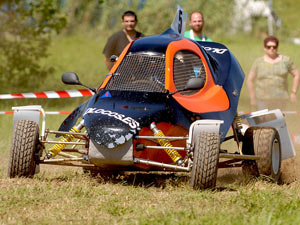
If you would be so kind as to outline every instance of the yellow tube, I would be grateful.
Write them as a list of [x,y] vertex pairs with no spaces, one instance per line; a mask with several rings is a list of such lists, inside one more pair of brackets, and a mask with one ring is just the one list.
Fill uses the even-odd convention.
[[[48,153],[47,158],[51,158],[57,155],[66,145],[67,144],[56,144],[50,148]],[[72,128],[68,131],[74,133],[79,133],[80,131],[84,126],[84,120],[82,120],[79,124],[72,127]],[[74,137],[74,135],[69,134],[65,134],[60,140],[62,142],[70,142]]]
[[240,117],[239,119],[238,117],[238,113],[236,113],[235,118],[234,117],[235,121],[237,130],[238,129],[242,129],[243,127],[241,121]]
[[[175,163],[181,162],[182,159],[180,154],[174,149],[164,149],[167,154],[169,155],[173,162],[177,162]],[[163,137],[165,136],[163,132],[157,128],[154,122],[150,125],[150,129],[153,131],[154,135],[155,136],[159,137]],[[164,147],[173,147],[171,143],[170,143],[168,139],[162,138],[161,139],[157,139],[159,144]]]

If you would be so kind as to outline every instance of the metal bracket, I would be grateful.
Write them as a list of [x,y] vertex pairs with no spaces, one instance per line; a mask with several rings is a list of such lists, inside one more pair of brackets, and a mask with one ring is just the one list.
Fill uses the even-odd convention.
[[193,142],[195,138],[195,135],[202,131],[211,132],[219,134],[220,129],[220,125],[224,122],[221,120],[208,120],[204,119],[202,120],[198,120],[192,123],[189,130],[189,137],[187,141],[187,148],[189,148],[193,146]]

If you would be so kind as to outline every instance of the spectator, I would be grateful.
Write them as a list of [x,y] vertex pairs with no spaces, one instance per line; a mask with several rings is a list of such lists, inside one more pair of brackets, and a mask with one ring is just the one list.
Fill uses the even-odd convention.
[[184,37],[189,38],[196,41],[212,41],[211,39],[205,36],[203,32],[204,22],[204,17],[202,13],[198,12],[193,12],[190,17],[190,21],[189,24],[191,28],[190,30],[185,32],[184,35]]
[[[297,99],[296,96],[299,84],[299,72],[289,57],[277,53],[279,42],[277,38],[273,36],[269,36],[264,39],[264,47],[265,55],[255,60],[254,64],[253,64],[248,76],[247,83],[248,88],[250,97],[250,102],[251,106],[256,106],[258,110],[265,109],[265,108],[272,109],[278,108],[284,111],[289,98],[291,102],[296,102]],[[290,73],[294,76],[290,95],[288,93],[288,74]],[[256,80],[255,85],[255,92],[254,89],[254,80]]]
[[125,47],[132,41],[139,38],[144,36],[145,35],[135,30],[135,26],[136,26],[138,21],[135,12],[131,11],[127,11],[123,13],[122,17],[122,21],[123,29],[118,32],[117,32],[110,36],[104,48],[103,53],[105,56],[105,62],[108,69],[110,70],[113,65],[113,64],[110,60],[111,55],[115,55],[119,56]]

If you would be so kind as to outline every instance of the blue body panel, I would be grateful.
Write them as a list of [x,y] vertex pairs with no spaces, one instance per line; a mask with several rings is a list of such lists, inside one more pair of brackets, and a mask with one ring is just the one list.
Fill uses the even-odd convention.
[[224,111],[199,114],[200,118],[207,119],[215,119],[222,120],[225,122],[221,125],[220,132],[222,141],[224,139],[230,127],[237,112],[238,103],[242,86],[244,81],[244,74],[238,62],[231,52],[223,45],[218,43],[212,42],[196,42],[206,53],[207,58],[216,84],[222,86],[226,93],[228,97],[230,102],[230,106],[228,110]]
[[[92,97],[87,106],[87,108],[94,108],[107,110],[130,117],[135,120],[140,124],[140,127],[149,126],[151,122],[160,122],[163,120],[168,123],[171,119],[166,117],[174,110],[168,106],[168,101],[165,94],[155,93],[134,92],[128,91],[110,91],[112,97],[108,98],[99,98],[106,90],[101,90],[98,94]],[[84,117],[86,123],[93,123],[95,118],[98,117],[93,114],[86,114],[85,112]]]
[[178,37],[176,34],[172,33],[172,30],[167,30],[166,32],[160,35],[151,36],[142,38],[135,41],[132,45],[130,49],[130,52],[156,52],[160,53],[165,54],[166,50],[168,46],[172,41],[180,40],[183,38]]
[[[77,111],[76,118],[85,110],[83,117],[85,122],[85,126],[91,138],[99,144],[103,144],[112,147],[123,143],[137,133],[140,128],[147,127],[153,122],[165,122],[173,124],[180,124],[188,129],[191,123],[198,117],[201,119],[216,119],[225,121],[220,127],[221,141],[224,139],[236,114],[240,93],[244,79],[244,74],[238,62],[229,50],[222,44],[211,42],[195,42],[203,53],[207,61],[216,85],[222,86],[226,93],[230,101],[230,105],[228,109],[224,111],[203,113],[197,114],[184,109],[174,98],[168,97],[168,93],[157,93],[108,90],[101,90],[89,100],[86,107],[80,106]],[[153,52],[159,54],[165,54],[168,46],[171,42],[183,39],[173,33],[172,30],[168,30],[160,35],[142,38],[134,42],[128,51],[132,53],[139,52]],[[63,125],[61,131],[69,127],[74,124],[73,120],[67,119],[68,125]]]
[[87,106],[87,109],[83,116],[85,122],[85,126],[91,138],[99,144],[107,146],[105,147],[112,148],[124,143],[134,136],[143,127],[149,127],[152,122],[170,122],[174,123],[174,119],[172,119],[173,109],[168,106],[168,101],[165,94],[125,91],[110,91],[111,97],[101,98],[106,91],[102,90],[96,95],[92,97]]

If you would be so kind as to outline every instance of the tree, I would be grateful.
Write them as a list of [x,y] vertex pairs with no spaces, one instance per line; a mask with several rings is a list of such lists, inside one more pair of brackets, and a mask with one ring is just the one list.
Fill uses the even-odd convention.
[[53,72],[54,68],[50,67],[43,67],[39,64],[41,59],[47,57],[47,49],[51,41],[51,34],[54,32],[59,33],[66,25],[66,17],[61,13],[56,0],[45,0],[41,1],[35,0],[11,0],[3,1],[0,2],[0,82],[1,92],[8,91],[18,88],[22,88],[23,91],[33,87],[37,87],[41,84],[40,79],[44,78]]

